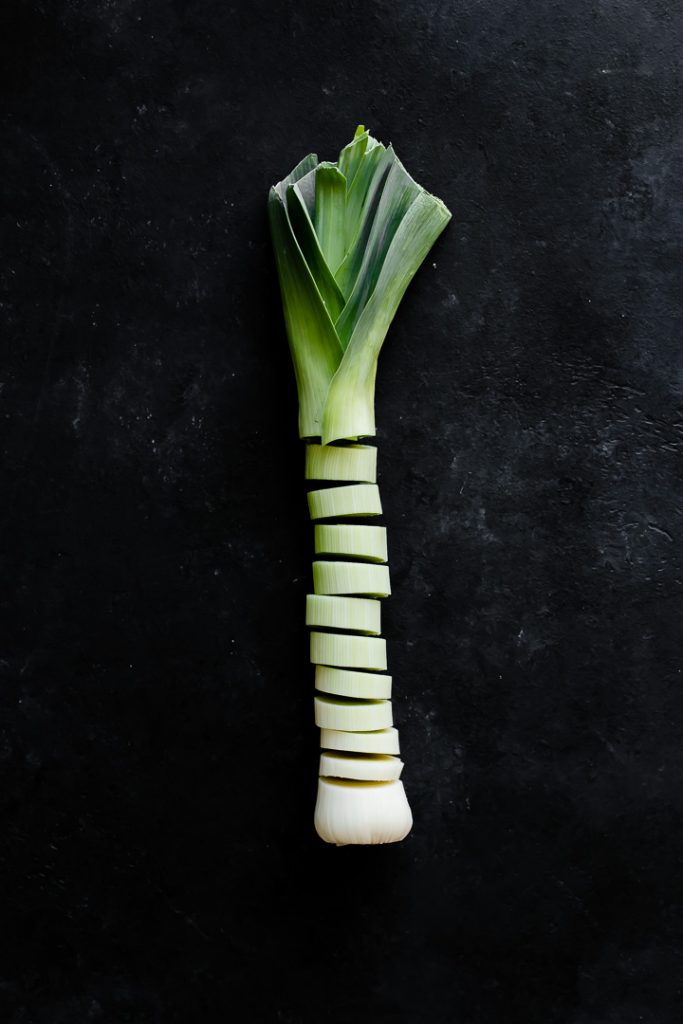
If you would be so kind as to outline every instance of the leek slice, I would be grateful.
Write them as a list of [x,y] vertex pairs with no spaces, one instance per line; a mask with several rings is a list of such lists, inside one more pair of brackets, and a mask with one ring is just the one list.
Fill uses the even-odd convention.
[[335,561],[313,561],[314,590],[316,594],[343,595],[360,595],[374,597],[388,597],[391,592],[389,570],[386,565]]
[[382,514],[382,507],[377,484],[361,483],[310,491],[308,495],[309,512],[312,519],[317,519],[344,516],[373,516]]
[[378,599],[310,594],[306,597],[306,626],[338,629],[378,636],[381,632],[381,605]]
[[374,446],[354,445],[346,447],[334,446],[325,446],[309,443],[306,447],[306,455],[305,476],[307,480],[348,481],[375,483],[377,470],[377,450]]
[[364,163],[361,171],[357,176],[354,188],[348,192],[346,239],[347,244],[345,258],[335,274],[335,278],[342,292],[347,296],[352,290],[362,264],[364,251],[370,236],[384,188],[395,156],[392,149],[383,147],[372,153]]
[[372,732],[348,732],[325,729],[321,730],[321,748],[363,753],[390,754],[398,755],[400,752],[398,730],[394,727]]
[[410,205],[420,191],[419,187],[407,173],[398,160],[394,160],[389,170],[368,237],[359,252],[360,264],[357,268],[353,288],[334,326],[345,350],[358,319],[373,292],[392,241]]
[[340,153],[339,158],[339,169],[344,175],[349,187],[351,187],[363,157],[367,149],[370,136],[364,125],[359,125],[356,129],[352,141],[345,146]]
[[387,669],[386,642],[383,638],[343,634],[314,632],[310,633],[310,659],[312,663],[347,668],[359,668],[383,671]]
[[365,699],[391,699],[392,677],[374,672],[365,672],[342,669],[321,665],[316,665],[315,680],[315,688],[320,691],[337,695]]
[[314,696],[315,724],[322,728],[345,731],[359,732],[374,731],[394,726],[391,701],[356,701],[339,698]]
[[324,524],[314,526],[315,554],[348,556],[375,562],[386,563],[388,559],[386,527],[349,524]]
[[325,777],[342,778],[369,781],[388,781],[400,778],[403,766],[403,762],[397,757],[390,755],[361,755],[342,752],[323,752],[320,758],[319,775]]

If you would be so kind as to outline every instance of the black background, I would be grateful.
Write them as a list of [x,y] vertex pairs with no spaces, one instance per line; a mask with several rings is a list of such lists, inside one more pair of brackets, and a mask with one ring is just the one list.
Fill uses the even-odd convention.
[[[683,417],[681,250],[683,173],[682,4],[655,0],[264,2],[86,0],[11,3],[2,11],[3,151],[2,567],[0,1020],[14,1024],[243,1022],[423,1024],[670,1024],[682,1014],[681,551]],[[312,552],[291,372],[266,221],[266,190],[310,150],[332,160],[360,121],[395,149],[419,182],[445,200],[455,216],[407,293],[380,360],[377,400],[381,472],[394,590],[384,615],[414,830],[399,847],[335,849],[312,832],[317,755],[303,609]]]

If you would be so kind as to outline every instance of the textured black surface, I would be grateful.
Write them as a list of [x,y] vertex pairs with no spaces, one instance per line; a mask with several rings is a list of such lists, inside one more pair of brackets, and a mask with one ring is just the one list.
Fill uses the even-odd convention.
[[[681,563],[683,415],[681,250],[683,174],[682,5],[676,0],[274,3],[71,0],[60,4],[5,2],[2,16],[3,158],[2,563],[0,1019],[11,1024],[255,1022],[423,1024],[674,1024],[682,1015]],[[415,831],[400,847],[338,850],[319,843],[311,828],[317,754],[303,612],[311,555],[293,385],[267,231],[266,189],[310,149],[332,159],[360,120],[395,148],[417,180],[446,200],[455,217],[408,292],[381,358],[377,402],[381,474],[395,591],[384,613]]]

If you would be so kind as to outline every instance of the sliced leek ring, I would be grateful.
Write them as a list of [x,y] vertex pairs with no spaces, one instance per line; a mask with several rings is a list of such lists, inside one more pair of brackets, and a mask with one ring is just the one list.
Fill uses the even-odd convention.
[[386,563],[388,559],[386,527],[355,524],[322,524],[314,526],[316,554],[347,556],[368,561]]
[[374,446],[362,445],[343,446],[325,445],[311,443],[306,445],[305,476],[307,480],[340,481],[376,483],[377,450]]
[[377,484],[360,483],[309,491],[308,496],[309,511],[311,519],[318,519],[349,516],[373,516],[382,514],[382,507]]
[[400,751],[398,730],[394,727],[377,731],[367,732],[351,732],[325,729],[321,729],[321,748],[363,753],[388,754],[398,755]]
[[376,672],[367,672],[353,671],[317,664],[315,674],[315,688],[320,691],[332,694],[363,699],[391,699],[392,677]]
[[381,605],[379,601],[371,598],[309,594],[306,599],[306,626],[330,628],[352,631],[372,635],[379,635],[381,631]]
[[321,728],[344,731],[359,732],[375,731],[393,726],[392,701],[357,701],[352,699],[326,696],[314,696],[315,724]]
[[314,590],[316,594],[337,595],[362,595],[376,597],[385,597],[390,595],[391,591],[390,579],[388,566],[375,564],[337,561],[313,561],[313,574]]
[[324,633],[313,631],[310,636],[310,659],[312,663],[347,668],[362,668],[371,670],[384,671],[387,667],[386,642],[383,638],[343,634]]
[[319,775],[325,777],[342,778],[369,781],[388,781],[400,778],[404,763],[397,757],[390,755],[365,755],[342,752],[336,752],[324,751],[321,755],[320,760]]

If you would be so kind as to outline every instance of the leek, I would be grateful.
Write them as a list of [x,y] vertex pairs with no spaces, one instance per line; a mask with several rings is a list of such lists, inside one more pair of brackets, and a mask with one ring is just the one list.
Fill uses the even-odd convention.
[[339,525],[325,524],[315,526],[314,533],[316,555],[331,555],[346,556],[368,561],[386,563],[388,559],[386,527],[380,526],[358,525],[343,524]]
[[308,594],[306,604],[306,625],[318,628],[328,628],[353,631],[378,636],[381,632],[381,607],[379,601],[366,598],[343,596],[332,596]]
[[377,672],[353,671],[317,664],[315,676],[315,689],[322,692],[344,696],[369,699],[390,699],[392,686],[392,676]]
[[355,779],[365,781],[389,781],[399,779],[404,765],[400,758],[391,755],[376,755],[350,754],[343,752],[324,751],[320,758],[320,776],[325,777],[347,779]]
[[331,750],[364,753],[396,755],[400,754],[398,730],[394,727],[374,731],[362,732],[355,732],[326,729],[321,729],[321,747],[325,750]]
[[337,844],[394,842],[405,837],[413,821],[400,776],[398,737],[390,710],[391,676],[378,674],[386,668],[386,645],[380,633],[379,599],[390,594],[385,527],[347,522],[354,518],[383,514],[377,483],[377,449],[359,440],[375,436],[375,382],[379,352],[406,288],[451,216],[446,206],[412,179],[390,146],[383,146],[361,126],[335,162],[320,161],[311,153],[269,191],[268,208],[286,328],[298,388],[300,437],[306,441],[305,477],[310,481],[339,483],[309,490],[308,503],[311,520],[338,520],[315,526],[314,592],[307,597],[306,623],[311,627],[311,660],[316,666],[315,717],[321,729],[322,752],[315,826],[323,840]]
[[347,516],[373,516],[382,514],[382,507],[377,484],[360,483],[343,486],[326,488],[309,492],[308,499],[310,516],[313,520]]

